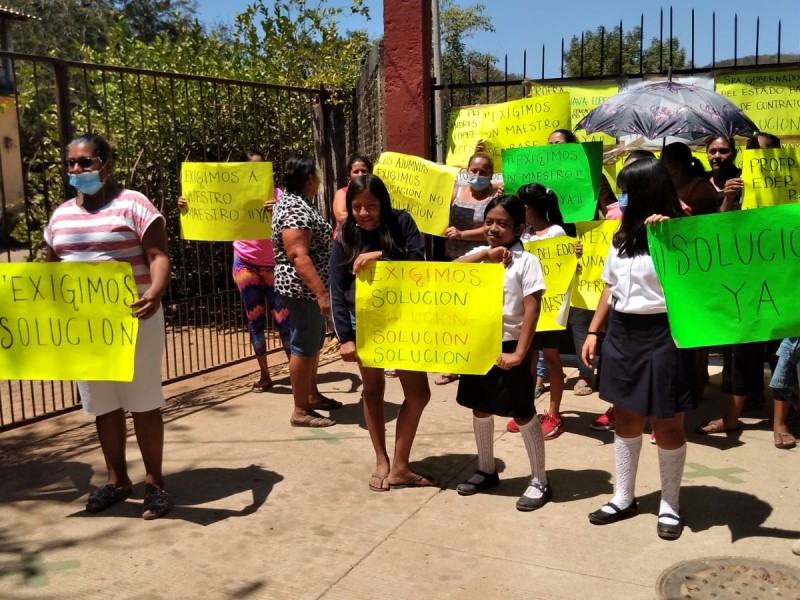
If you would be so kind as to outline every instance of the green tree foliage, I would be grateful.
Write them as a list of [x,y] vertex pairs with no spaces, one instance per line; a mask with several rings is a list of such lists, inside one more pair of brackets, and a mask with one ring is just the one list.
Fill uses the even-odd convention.
[[40,18],[16,24],[13,31],[14,45],[17,51],[33,54],[56,56],[68,60],[82,60],[86,49],[102,51],[109,45],[109,31],[119,20],[124,20],[134,36],[146,43],[152,42],[157,36],[166,35],[176,39],[178,26],[191,20],[195,14],[194,0],[6,0],[5,5]]
[[[569,77],[630,74],[666,72],[671,65],[674,70],[688,68],[685,49],[681,47],[680,42],[677,38],[665,39],[662,44],[658,37],[653,37],[640,54],[640,46],[642,39],[642,29],[638,26],[627,32],[622,32],[622,61],[620,65],[620,25],[609,30],[601,26],[594,31],[585,31],[583,35],[583,51],[581,51],[581,36],[573,36],[565,57],[565,75]],[[670,64],[670,45],[672,50],[672,55]]]
[[456,5],[453,0],[440,0],[440,31],[442,47],[442,70],[446,81],[463,82],[469,80],[469,72],[471,68],[475,79],[477,71],[485,70],[486,64],[494,62],[495,57],[489,54],[479,52],[468,48],[467,40],[478,33],[496,31],[490,19],[484,12],[486,8],[484,4],[478,3],[463,8]]

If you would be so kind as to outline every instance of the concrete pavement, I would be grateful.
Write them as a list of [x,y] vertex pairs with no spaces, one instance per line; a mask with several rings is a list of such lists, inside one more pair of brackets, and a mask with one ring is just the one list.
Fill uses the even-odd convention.
[[[791,541],[800,538],[798,461],[800,450],[777,450],[772,443],[771,404],[745,416],[741,436],[700,437],[693,433],[694,424],[722,413],[725,399],[714,376],[699,409],[686,418],[690,441],[682,497],[684,535],[674,543],[658,539],[655,530],[660,488],[655,447],[644,442],[637,483],[640,516],[609,526],[591,526],[586,515],[611,498],[613,473],[612,432],[592,432],[587,425],[608,406],[595,395],[580,398],[566,392],[562,407],[567,433],[546,444],[548,473],[555,500],[534,514],[515,511],[514,502],[527,485],[529,470],[521,436],[505,432],[505,420],[497,417],[494,438],[502,485],[491,492],[466,498],[458,496],[454,487],[476,468],[470,412],[455,404],[456,385],[432,386],[433,398],[424,415],[412,456],[416,470],[438,478],[443,489],[408,489],[373,494],[366,485],[375,463],[358,401],[360,384],[355,366],[338,361],[332,352],[320,371],[321,391],[347,404],[333,415],[340,424],[320,430],[290,428],[291,397],[285,370],[276,370],[276,388],[262,395],[250,392],[253,364],[171,386],[166,418],[165,472],[176,506],[165,518],[147,523],[140,518],[143,470],[133,438],[129,439],[129,461],[136,486],[133,498],[95,516],[82,511],[87,493],[103,482],[104,466],[92,423],[78,412],[0,434],[0,598],[266,598],[289,599],[448,598],[646,599],[658,597],[657,580],[662,572],[682,561],[721,556],[772,561],[800,569],[800,557],[791,554]],[[398,380],[387,380],[387,431],[391,437],[402,394]],[[536,402],[541,411],[548,403],[547,393]],[[776,597],[771,589],[754,597]]]

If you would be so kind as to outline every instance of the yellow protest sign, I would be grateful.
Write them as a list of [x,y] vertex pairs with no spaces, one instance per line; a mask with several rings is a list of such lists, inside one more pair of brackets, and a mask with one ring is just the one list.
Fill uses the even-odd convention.
[[619,226],[619,221],[613,220],[605,220],[603,221],[589,221],[576,223],[577,237],[583,248],[580,262],[582,270],[578,278],[578,283],[572,296],[571,303],[573,307],[592,310],[596,310],[601,294],[605,285],[601,277],[613,235]]
[[747,150],[743,152],[743,165],[742,176],[744,187],[742,198],[742,208],[744,209],[800,202],[798,191],[800,184],[800,150],[795,148],[779,148],[781,149]]
[[130,263],[124,262],[80,263],[74,262],[14,263],[0,264],[0,379],[132,381],[134,372],[134,361],[138,322],[128,305],[139,298]]
[[718,74],[715,78],[715,86],[716,92],[726,97],[743,110],[757,126],[759,131],[767,132],[780,136],[800,135],[800,80],[800,70],[788,70],[786,71],[761,71]]
[[576,273],[577,259],[575,252],[575,243],[572,238],[564,236],[523,243],[524,248],[539,258],[542,265],[546,289],[541,298],[540,314],[536,331],[545,331],[564,330],[566,326],[571,292]]
[[500,264],[443,263],[409,261],[397,262],[377,261],[359,273],[356,283],[355,305],[356,313],[356,345],[359,358],[364,366],[419,371],[436,371],[458,374],[485,374],[494,364],[502,349],[502,322],[504,267]]
[[409,212],[421,232],[442,237],[449,224],[451,199],[457,172],[451,167],[446,167],[415,156],[392,152],[383,152],[374,168],[374,174],[383,180],[390,194],[392,206]]
[[271,239],[271,212],[264,209],[265,202],[273,198],[274,194],[272,163],[263,161],[238,163],[206,163],[184,162],[181,169],[182,195],[187,199],[188,209],[180,214],[182,239],[216,241]]
[[[615,82],[601,82],[599,83],[584,83],[577,85],[559,85],[535,84],[530,87],[530,95],[534,97],[547,94],[568,93],[570,96],[571,126],[565,128],[572,129],[590,112],[606,100],[619,92],[619,84]],[[616,138],[602,133],[587,135],[585,131],[579,129],[575,134],[579,142],[598,141],[602,142],[604,146],[616,146]]]
[[484,151],[493,158],[496,172],[501,170],[501,150],[546,144],[550,133],[555,129],[570,128],[570,103],[569,94],[553,94],[489,105],[479,105],[457,109],[451,113],[448,135],[447,165],[466,167],[478,141],[484,139]]

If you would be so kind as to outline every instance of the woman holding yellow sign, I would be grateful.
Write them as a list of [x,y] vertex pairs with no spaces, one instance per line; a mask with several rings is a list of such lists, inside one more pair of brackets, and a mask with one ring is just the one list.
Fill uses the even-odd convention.
[[[357,274],[375,260],[424,260],[424,245],[419,231],[412,217],[406,212],[392,209],[389,193],[382,180],[376,176],[366,174],[351,181],[346,194],[347,215],[339,235],[334,242],[330,266],[330,286],[331,308],[335,332],[341,344],[340,353],[344,361],[357,362],[355,327],[355,283]],[[390,489],[434,486],[438,483],[431,478],[414,473],[409,466],[410,452],[422,413],[430,398],[427,374],[423,372],[398,370],[397,374],[404,392],[404,400],[397,418],[394,458],[390,461],[385,440],[384,400],[385,382],[382,369],[366,367],[359,364],[363,385],[363,398],[365,419],[376,456],[376,468],[369,481],[369,489],[376,492],[384,492]]]
[[[455,188],[450,210],[450,225],[445,231],[446,240],[445,253],[448,259],[455,260],[482,244],[485,240],[483,228],[483,217],[486,206],[496,196],[497,191],[492,184],[492,178],[494,174],[494,165],[491,157],[487,154],[477,150],[468,160],[466,184]],[[440,374],[434,380],[435,385],[444,385],[460,379],[456,374]],[[478,148],[482,148],[482,142],[478,142]]]
[[144,499],[142,517],[147,520],[159,518],[170,510],[170,497],[164,488],[162,469],[164,429],[161,411],[164,401],[161,383],[161,360],[164,349],[164,321],[161,298],[168,284],[170,264],[167,252],[167,238],[164,218],[147,198],[135,191],[118,187],[113,178],[113,153],[107,140],[88,133],[71,141],[68,147],[67,161],[70,183],[78,192],[78,196],[65,202],[55,210],[44,233],[48,261],[80,262],[123,261],[131,263],[139,298],[131,307],[140,321],[136,343],[134,377],[132,382],[106,381],[77,381],[84,412],[95,417],[97,433],[108,471],[107,482],[90,494],[86,504],[87,513],[100,512],[130,496],[133,485],[127,471],[125,410],[133,416],[134,430],[146,470]]

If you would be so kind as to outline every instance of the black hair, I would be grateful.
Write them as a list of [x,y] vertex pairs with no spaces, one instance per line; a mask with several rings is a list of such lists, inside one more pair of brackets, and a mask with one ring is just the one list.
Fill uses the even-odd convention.
[[735,157],[737,150],[734,139],[721,135],[713,136],[708,139],[706,143],[706,151],[709,147],[714,141],[722,139],[726,141],[730,147],[732,151],[732,157]]
[[655,213],[674,218],[684,216],[680,206],[676,189],[666,168],[661,161],[654,158],[643,158],[625,167],[619,176],[629,199],[619,228],[613,237],[612,243],[619,250],[619,254],[631,257],[643,254],[649,254],[645,219]]
[[310,157],[306,155],[295,155],[286,160],[284,170],[283,183],[286,192],[302,196],[303,190],[310,177],[316,175],[316,166],[314,160]]
[[492,173],[494,173],[494,163],[492,157],[488,154],[484,152],[475,152],[469,159],[467,167],[468,168],[472,161],[476,158],[481,158],[486,160],[489,168]]
[[349,160],[346,165],[346,170],[348,177],[354,164],[359,162],[364,163],[370,173],[373,173],[374,169],[373,163],[368,157],[361,155],[353,155]]
[[79,144],[88,144],[92,149],[93,155],[100,159],[103,164],[114,158],[114,152],[110,144],[105,138],[93,133],[87,133],[73,139],[66,148]]
[[772,134],[764,132],[759,132],[749,139],[746,145],[746,149],[760,149],[761,147],[759,141],[759,137],[767,139],[767,144],[766,148],[781,148],[781,142],[780,138]]
[[674,163],[679,164],[686,173],[692,176],[699,177],[708,177],[702,162],[697,157],[693,156],[689,147],[685,144],[681,142],[674,142],[664,147],[661,154],[661,160],[666,163]]
[[255,156],[259,156],[262,160],[266,160],[264,153],[259,150],[252,148],[248,148],[244,150],[243,154],[245,161],[250,161]]
[[487,205],[484,212],[484,221],[487,214],[494,208],[499,207],[505,210],[510,215],[515,226],[525,226],[526,222],[524,206],[522,202],[517,196],[501,194],[494,197]]
[[557,195],[550,189],[538,183],[533,183],[522,186],[518,189],[516,193],[517,198],[526,206],[537,212],[544,219],[551,224],[564,225],[564,220],[559,207]]
[[567,143],[577,143],[578,141],[576,135],[571,131],[567,129],[557,129],[551,132],[548,138],[555,134],[559,134],[563,136]]
[[629,153],[624,162],[635,161],[646,158],[656,158],[655,155],[652,151],[641,149],[637,149]]
[[365,192],[369,193],[379,201],[380,209],[380,217],[378,227],[378,236],[383,254],[393,260],[404,259],[408,257],[408,251],[405,244],[405,236],[399,223],[398,217],[399,211],[392,208],[389,193],[383,181],[377,175],[370,174],[357,177],[350,182],[346,194],[347,217],[343,223],[338,238],[344,249],[343,265],[352,264],[359,254],[363,252],[364,244],[362,230],[357,226],[352,209],[352,203],[357,196]]

